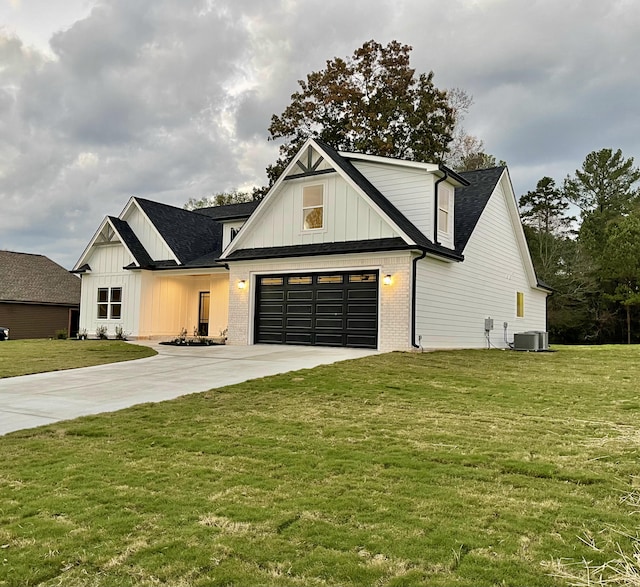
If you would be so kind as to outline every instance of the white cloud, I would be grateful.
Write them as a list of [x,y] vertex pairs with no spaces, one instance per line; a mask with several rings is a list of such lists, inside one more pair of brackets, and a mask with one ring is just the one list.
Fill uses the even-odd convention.
[[590,2],[539,0],[454,0],[445,3],[435,0],[326,0],[323,4],[283,0],[34,0],[28,3],[0,4],[0,18],[9,28],[0,31],[0,209],[0,247],[48,254],[66,267],[73,264],[105,214],[117,214],[133,193],[181,206],[187,199],[233,188],[245,189],[265,181],[264,168],[277,157],[277,145],[266,140],[270,117],[284,110],[298,81],[336,56],[347,56],[369,38],[385,43],[393,39],[413,45],[412,64],[419,71],[434,71],[437,86],[462,88],[474,95],[475,102],[464,126],[484,140],[487,150],[510,163],[517,193],[531,189],[543,174],[559,179],[578,168],[587,152],[607,146],[622,148],[626,156],[639,156],[640,119],[636,115],[640,94],[634,60],[639,51],[640,8],[635,1]]

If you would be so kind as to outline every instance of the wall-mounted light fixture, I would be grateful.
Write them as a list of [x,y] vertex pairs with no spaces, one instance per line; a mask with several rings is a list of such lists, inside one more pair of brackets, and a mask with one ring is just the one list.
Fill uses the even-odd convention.
[[246,287],[246,280],[239,280],[237,286],[240,289],[245,289]]
[[386,285],[391,285],[392,281],[392,277],[390,274],[386,274],[383,278],[383,284]]

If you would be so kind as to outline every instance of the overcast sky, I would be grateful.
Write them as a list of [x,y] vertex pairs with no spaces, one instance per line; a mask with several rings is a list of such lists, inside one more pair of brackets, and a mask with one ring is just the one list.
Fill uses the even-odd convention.
[[485,150],[508,163],[517,196],[535,187],[536,181],[547,174],[561,183],[566,174],[573,174],[589,152],[606,147],[617,148],[640,164],[640,1],[631,0],[243,0],[0,0],[0,249],[44,254],[70,269],[106,214],[118,215],[132,194],[179,206],[188,200],[230,189],[265,185],[265,167],[277,158],[277,146],[267,140],[270,117],[286,108],[300,78],[323,67],[328,59],[348,56],[370,38],[385,44],[394,39],[413,46],[411,61],[419,73],[433,70],[438,88],[462,88],[475,98],[464,128],[484,141]]

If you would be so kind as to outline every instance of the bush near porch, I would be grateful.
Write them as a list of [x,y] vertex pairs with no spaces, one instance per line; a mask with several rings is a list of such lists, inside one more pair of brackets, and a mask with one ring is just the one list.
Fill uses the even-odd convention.
[[298,585],[564,585],[559,573],[582,573],[581,558],[600,564],[616,557],[616,543],[628,553],[637,524],[627,504],[638,491],[640,351],[638,347],[566,347],[549,355],[490,350],[386,354],[261,379],[163,402],[16,433],[0,438],[0,585]]

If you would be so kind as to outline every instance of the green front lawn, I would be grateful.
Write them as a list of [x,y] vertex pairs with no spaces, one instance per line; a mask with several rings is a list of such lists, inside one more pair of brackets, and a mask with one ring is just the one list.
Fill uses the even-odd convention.
[[154,350],[146,346],[128,344],[122,341],[92,340],[79,341],[71,339],[61,340],[33,339],[29,340],[12,340],[0,342],[0,378],[97,365],[142,358],[152,356],[156,354]]
[[[0,440],[0,585],[184,586],[227,585],[562,585],[557,560],[602,563],[615,557],[615,542],[630,553],[630,539],[618,531],[634,534],[637,522],[627,503],[638,497],[640,431],[640,347],[568,347],[550,355],[493,351],[458,351],[418,354],[392,353],[271,377],[160,403],[11,434]],[[587,546],[593,538],[600,551]]]

